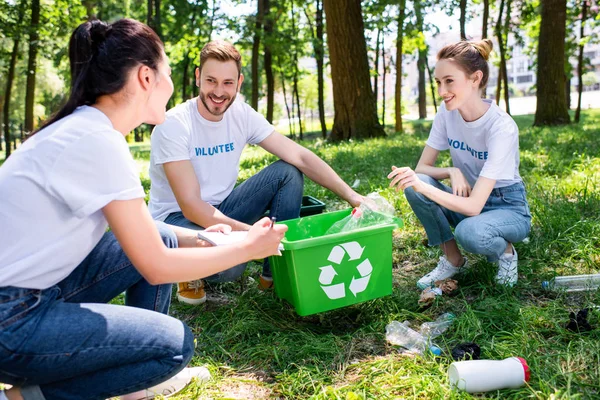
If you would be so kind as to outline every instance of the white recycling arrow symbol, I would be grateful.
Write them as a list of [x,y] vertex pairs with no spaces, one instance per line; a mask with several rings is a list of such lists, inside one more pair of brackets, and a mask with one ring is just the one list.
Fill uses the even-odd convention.
[[[323,290],[329,299],[339,299],[346,296],[346,289],[344,283],[332,284],[337,273],[333,265],[327,265],[320,268],[319,281]],[[353,241],[334,246],[331,251],[327,260],[334,264],[341,265],[346,253],[349,257],[349,261],[358,260],[361,258],[365,247],[361,247],[358,242]],[[356,298],[358,293],[362,292],[367,288],[373,268],[368,258],[360,263],[356,268],[360,275],[360,279],[353,276],[348,288]]]

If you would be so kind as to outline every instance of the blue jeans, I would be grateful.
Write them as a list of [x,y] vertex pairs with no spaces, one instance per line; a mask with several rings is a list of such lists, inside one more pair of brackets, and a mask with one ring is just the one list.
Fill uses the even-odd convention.
[[[8,287],[0,287],[0,381],[20,387],[25,400],[34,399],[103,399],[136,391],[153,386],[170,378],[186,366],[194,354],[194,338],[189,328],[180,321],[167,315],[171,297],[171,284],[152,286],[144,279],[127,258],[113,234],[108,231],[87,258],[66,278],[58,284],[43,290]],[[177,237],[166,224],[158,222],[157,226],[165,244],[169,247],[177,247]],[[126,290],[126,306],[104,304]]]
[[[220,204],[215,207],[228,217],[248,224],[252,224],[257,221],[269,210],[269,217],[276,217],[278,222],[299,217],[302,199],[304,182],[303,175],[297,168],[283,161],[279,160],[265,168],[236,187],[228,197]],[[217,273],[205,279],[210,282],[226,282],[235,280],[243,274],[247,264],[245,263]],[[203,228],[185,218],[182,212],[175,212],[168,215],[164,222],[169,224],[197,230]],[[271,277],[272,275],[267,257],[263,265],[263,276]]]
[[[528,236],[531,226],[531,216],[523,183],[517,183],[506,187],[493,189],[480,214],[476,216],[469,217],[444,208],[411,188],[407,188],[404,193],[412,209],[425,228],[430,246],[440,245],[456,237],[456,241],[469,253],[485,255],[490,262],[496,261],[504,252],[509,242],[514,243],[520,242]],[[419,178],[424,182],[444,191],[452,193],[452,189],[427,175],[418,174]],[[454,236],[450,227],[455,227]]]

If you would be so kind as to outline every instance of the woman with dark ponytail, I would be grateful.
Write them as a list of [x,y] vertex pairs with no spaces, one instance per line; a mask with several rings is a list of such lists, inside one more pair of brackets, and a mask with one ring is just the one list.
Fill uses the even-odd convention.
[[[145,194],[125,139],[127,134],[142,123],[159,124],[164,121],[166,104],[173,91],[168,62],[161,41],[149,27],[135,20],[124,19],[111,24],[93,20],[80,25],[72,35],[69,48],[72,85],[70,96],[64,107],[22,145],[0,169],[0,382],[12,385],[11,389],[0,391],[0,399],[103,399],[121,395],[125,399],[153,398],[155,393],[168,394],[180,388],[194,376],[206,378],[209,372],[201,367],[184,369],[194,354],[194,339],[189,327],[168,315],[172,283],[203,278],[246,261],[275,254],[286,227],[278,225],[269,230],[270,221],[266,218],[256,223],[245,240],[237,245],[201,248],[207,244],[197,239],[196,232],[152,221],[144,200]],[[126,306],[105,304],[124,291]],[[229,231],[229,227],[221,225],[211,229]]]
[[[519,134],[517,124],[492,101],[481,99],[481,91],[487,84],[489,73],[487,62],[493,43],[488,39],[475,42],[463,41],[443,47],[438,53],[435,74],[439,94],[444,102],[435,118],[424,150],[414,172],[410,167],[392,168],[390,185],[403,190],[410,205],[426,230],[430,246],[439,246],[444,254],[438,261],[436,268],[419,280],[416,285],[422,289],[467,269],[468,263],[458,246],[471,253],[485,255],[490,262],[496,262],[498,267],[495,279],[498,284],[512,286],[518,280],[517,253],[513,244],[526,238],[531,228],[531,217],[523,183],[519,173]],[[435,166],[439,153],[449,149],[454,166],[445,168]],[[440,183],[449,178],[450,186]]]

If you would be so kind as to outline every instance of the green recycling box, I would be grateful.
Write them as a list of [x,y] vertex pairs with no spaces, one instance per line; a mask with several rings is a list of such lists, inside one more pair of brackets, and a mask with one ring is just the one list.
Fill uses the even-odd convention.
[[396,224],[387,224],[363,228],[348,232],[329,235],[323,235],[333,224],[349,215],[352,209],[339,211],[305,217],[281,222],[289,227],[282,242],[284,249],[281,256],[270,257],[270,261],[276,294],[293,305],[300,316],[304,316],[339,308],[392,294],[392,231],[396,228]]

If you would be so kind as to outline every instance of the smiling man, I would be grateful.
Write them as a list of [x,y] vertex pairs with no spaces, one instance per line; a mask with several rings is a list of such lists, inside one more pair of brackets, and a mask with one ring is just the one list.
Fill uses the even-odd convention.
[[[275,131],[273,126],[261,115],[240,99],[235,100],[244,78],[241,72],[241,55],[232,44],[222,41],[211,41],[201,50],[200,66],[196,71],[196,81],[200,95],[168,111],[166,121],[154,129],[152,136],[150,171],[151,184],[149,208],[154,218],[174,225],[197,229],[220,223],[228,224],[235,230],[246,230],[267,211],[279,221],[295,218],[299,216],[303,191],[303,175],[334,192],[353,206],[359,205],[363,197],[350,188],[326,163],[310,151]],[[240,156],[246,144],[257,144],[280,159],[234,188],[238,177]],[[190,304],[201,304],[206,298],[201,281],[178,284],[178,300]],[[245,269],[244,263],[206,279],[211,282],[223,282],[237,279]],[[271,270],[266,259],[260,281],[260,287],[267,288],[272,286]]]

